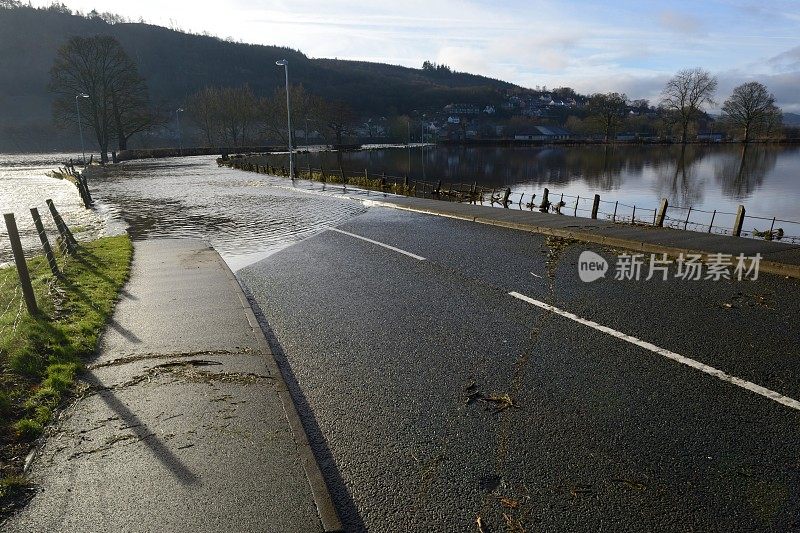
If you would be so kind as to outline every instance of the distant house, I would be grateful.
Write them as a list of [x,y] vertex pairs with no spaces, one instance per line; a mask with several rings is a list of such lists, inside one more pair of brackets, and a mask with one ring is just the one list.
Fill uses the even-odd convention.
[[495,107],[491,105],[486,105],[483,110],[483,113],[488,114],[490,115],[495,113],[496,111]]
[[724,135],[721,133],[706,132],[702,132],[697,135],[697,140],[701,141],[716,142],[720,142],[724,139]]
[[481,110],[480,106],[476,104],[450,103],[444,107],[444,112],[449,114],[462,115],[475,115],[480,114]]
[[616,134],[616,140],[626,142],[633,141],[637,139],[637,135],[635,133],[627,132],[624,132]]
[[459,124],[460,122],[460,118],[457,116],[453,115],[448,117],[447,122],[449,124]]
[[514,140],[535,141],[567,140],[572,138],[572,133],[563,128],[554,126],[534,126],[531,130],[515,135]]

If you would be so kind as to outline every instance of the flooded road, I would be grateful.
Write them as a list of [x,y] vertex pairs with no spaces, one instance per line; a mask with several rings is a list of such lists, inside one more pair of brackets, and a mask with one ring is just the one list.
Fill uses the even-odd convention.
[[[78,160],[80,155],[65,153],[54,154],[0,154],[0,213],[14,213],[26,255],[33,255],[41,253],[40,245],[29,209],[34,207],[38,208],[47,232],[52,240],[58,235],[45,201],[52,199],[63,218],[73,231],[79,240],[90,240],[106,234],[118,232],[125,229],[112,221],[109,213],[101,203],[93,211],[84,208],[75,185],[67,181],[50,177],[48,173],[60,166],[71,158]],[[10,246],[5,225],[0,222],[0,266],[12,260]]]
[[213,156],[190,157],[126,162],[120,166],[93,169],[88,182],[93,196],[114,219],[125,221],[134,240],[158,237],[188,237],[205,239],[216,248],[234,270],[261,259],[285,247],[364,212],[366,208],[359,202],[335,197],[335,190],[322,191],[320,185],[301,182],[294,188],[289,180],[218,167]]

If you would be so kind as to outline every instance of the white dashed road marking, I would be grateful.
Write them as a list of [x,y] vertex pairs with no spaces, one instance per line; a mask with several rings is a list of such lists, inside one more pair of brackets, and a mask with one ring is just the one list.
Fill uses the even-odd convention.
[[672,360],[727,382],[760,395],[790,408],[800,410],[800,402],[796,400],[756,384],[731,375],[725,372],[695,360],[665,349],[595,322],[580,317],[551,305],[516,292],[509,292],[510,296],[551,312],[635,345]]

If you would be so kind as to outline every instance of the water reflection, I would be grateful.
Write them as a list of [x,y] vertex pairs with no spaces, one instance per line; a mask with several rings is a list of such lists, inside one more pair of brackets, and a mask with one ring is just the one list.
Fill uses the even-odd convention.
[[772,147],[761,145],[745,145],[740,148],[739,154],[726,154],[718,163],[715,168],[715,179],[721,186],[723,191],[730,197],[741,200],[747,198],[763,185],[766,176],[774,170],[778,160],[778,152]]
[[707,154],[705,148],[691,145],[682,147],[676,158],[668,161],[657,167],[657,173],[660,186],[659,190],[660,196],[665,197],[669,200],[670,205],[695,206],[702,203],[705,186],[705,176],[701,173],[703,169],[698,169],[700,163]]
[[[540,192],[543,187],[570,195],[590,196],[598,192],[601,197],[651,208],[657,206],[662,197],[669,198],[669,203],[703,209],[734,211],[738,203],[746,203],[751,212],[792,219],[800,219],[800,182],[794,178],[800,171],[800,148],[793,146],[752,146],[743,150],[740,145],[637,146],[633,145],[589,146],[501,147],[437,147],[387,148],[339,153],[300,154],[299,165],[326,169],[378,173],[459,183],[475,183],[497,188],[509,186],[516,191]],[[285,155],[272,155],[266,163],[279,166],[289,166]]]

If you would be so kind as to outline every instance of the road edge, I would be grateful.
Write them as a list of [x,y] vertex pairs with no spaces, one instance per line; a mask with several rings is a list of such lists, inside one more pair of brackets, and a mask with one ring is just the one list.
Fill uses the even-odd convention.
[[264,359],[271,375],[275,376],[277,391],[281,401],[285,415],[289,423],[304,469],[323,530],[329,533],[338,533],[344,531],[342,524],[326,482],[312,449],[287,384],[275,358],[265,334],[261,327],[238,279],[219,253],[209,243],[209,246],[215,253],[233,286],[248,320],[265,354],[270,354]]
[[[556,237],[567,238],[589,243],[614,247],[638,252],[651,253],[663,253],[672,258],[676,258],[681,254],[696,254],[701,256],[701,261],[708,262],[710,256],[713,252],[654,244],[633,240],[607,236],[583,231],[575,231],[552,227],[507,221],[485,216],[468,216],[427,208],[416,208],[379,200],[367,200],[371,205],[448,218],[501,227]],[[759,264],[759,272],[800,279],[800,266],[762,259]]]

